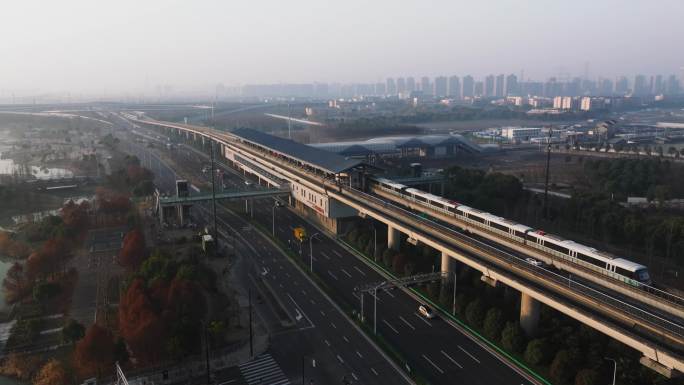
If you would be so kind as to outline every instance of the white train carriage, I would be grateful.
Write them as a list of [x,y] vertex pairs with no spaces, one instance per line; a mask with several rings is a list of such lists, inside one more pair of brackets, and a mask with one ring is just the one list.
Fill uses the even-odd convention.
[[577,264],[581,265],[635,286],[652,284],[647,268],[637,263],[623,259],[595,249],[530,227],[441,197],[385,179],[377,178],[376,182],[385,190],[438,211],[455,216],[472,225],[527,245]]
[[408,187],[404,185],[384,178],[374,178],[374,180],[380,188],[384,190],[395,194],[396,195],[402,196],[404,190]]

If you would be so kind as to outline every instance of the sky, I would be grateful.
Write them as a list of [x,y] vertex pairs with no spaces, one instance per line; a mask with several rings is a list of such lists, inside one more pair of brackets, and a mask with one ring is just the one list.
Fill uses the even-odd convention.
[[512,73],[539,80],[560,74],[583,76],[587,62],[589,77],[643,74],[682,74],[684,63],[684,0],[515,0],[442,0],[238,0],[0,0],[0,93],[39,93],[62,92],[106,94],[145,92],[159,85],[187,88],[260,83],[325,82],[377,82],[393,76],[484,75],[491,73]]

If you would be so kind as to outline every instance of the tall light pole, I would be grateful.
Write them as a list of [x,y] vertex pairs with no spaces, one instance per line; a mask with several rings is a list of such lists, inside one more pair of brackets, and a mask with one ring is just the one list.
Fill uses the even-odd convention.
[[278,206],[279,208],[277,201],[275,202],[272,208],[272,235],[275,236],[275,211]]
[[377,262],[377,230],[374,225],[373,227],[374,233],[374,261]]
[[605,357],[604,358],[605,360],[612,361],[614,365],[613,378],[613,385],[615,385],[616,381],[616,378],[617,364],[616,360],[611,358]]
[[457,278],[457,274],[458,273],[454,272],[453,293],[453,297],[452,312],[455,317],[456,314],[456,292]]
[[320,234],[321,233],[315,233],[309,238],[310,248],[310,271],[313,272],[313,255],[312,242],[314,238]]

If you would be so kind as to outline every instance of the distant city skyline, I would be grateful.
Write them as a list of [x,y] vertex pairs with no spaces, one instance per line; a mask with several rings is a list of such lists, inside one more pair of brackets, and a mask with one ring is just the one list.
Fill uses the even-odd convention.
[[539,80],[566,74],[596,78],[599,74],[611,78],[624,74],[680,74],[684,61],[684,29],[680,28],[684,2],[677,0],[650,2],[627,2],[615,0],[581,0],[565,2],[499,0],[488,2],[435,0],[394,2],[389,0],[332,2],[310,0],[242,2],[165,0],[101,2],[85,0],[65,0],[57,2],[7,2],[3,7],[0,47],[0,95],[37,95],[52,93],[102,95],[153,94],[157,84],[186,92],[205,92],[220,83],[229,86],[260,83],[378,83],[389,77],[413,75],[418,83],[423,75],[429,77],[471,74],[479,79],[489,74],[512,73]]

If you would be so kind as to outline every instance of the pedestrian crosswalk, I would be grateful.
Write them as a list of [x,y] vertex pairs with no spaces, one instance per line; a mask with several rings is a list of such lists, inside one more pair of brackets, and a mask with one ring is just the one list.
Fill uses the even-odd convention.
[[242,376],[249,385],[289,385],[291,381],[289,381],[276,361],[272,358],[270,354],[264,354],[259,356],[252,361],[243,364],[239,366],[240,372]]

